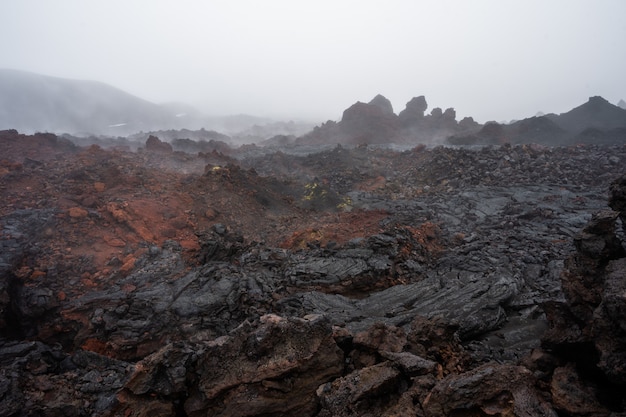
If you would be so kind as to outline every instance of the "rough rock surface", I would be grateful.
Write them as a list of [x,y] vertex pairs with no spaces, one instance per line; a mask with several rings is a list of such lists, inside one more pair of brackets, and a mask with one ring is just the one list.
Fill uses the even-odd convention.
[[383,112],[384,113],[388,115],[393,115],[394,113],[392,105],[390,101],[385,97],[380,94],[376,96],[367,104],[376,106],[380,108]]
[[135,370],[119,395],[119,404],[113,414],[123,415],[147,408],[154,415],[168,416],[183,413],[190,416],[221,415],[251,416],[264,415],[313,415],[317,408],[316,388],[327,381],[339,376],[343,368],[343,353],[333,339],[330,323],[322,317],[311,317],[303,319],[287,319],[272,315],[264,315],[254,324],[246,322],[229,334],[213,340],[204,341],[178,342],[168,345],[137,363]]
[[411,126],[419,123],[424,117],[424,113],[428,106],[426,100],[424,96],[420,96],[418,97],[414,97],[406,103],[406,107],[398,114],[400,122],[405,126]]
[[81,148],[49,135],[26,136],[10,131],[0,133],[4,153],[0,162],[0,359],[0,415],[294,415],[312,416],[401,415],[618,415],[626,411],[622,398],[625,383],[624,272],[624,146],[543,147],[536,145],[487,147],[477,149],[417,147],[403,152],[364,146],[335,148],[316,152],[251,154],[247,148],[228,154],[105,150],[95,146]]
[[[552,301],[546,309],[550,327],[543,340],[544,347],[562,358],[567,363],[554,371],[552,386],[555,393],[557,409],[573,414],[586,412],[590,413],[611,410],[623,410],[625,405],[622,393],[626,388],[626,328],[623,323],[626,316],[626,245],[617,236],[617,219],[625,213],[607,210],[595,213],[591,220],[575,239],[576,251],[566,262],[561,278],[565,300],[561,302]],[[623,207],[626,175],[613,181],[609,204],[618,209]],[[579,392],[584,393],[584,398],[580,398]]]

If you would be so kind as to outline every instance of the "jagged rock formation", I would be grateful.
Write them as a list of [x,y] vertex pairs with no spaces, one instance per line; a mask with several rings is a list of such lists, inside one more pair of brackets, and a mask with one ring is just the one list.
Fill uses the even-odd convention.
[[406,105],[405,109],[398,114],[400,122],[404,127],[411,127],[414,125],[419,125],[419,123],[424,117],[424,113],[428,107],[426,100],[424,96],[419,96],[411,99]]
[[[623,236],[615,224],[623,216],[626,149],[617,145],[556,148],[508,145],[470,149],[417,147],[403,152],[367,147],[343,147],[295,157],[284,152],[250,156],[247,149],[197,154],[81,148],[52,135],[29,136],[0,131],[3,158],[0,162],[0,381],[0,408],[8,415],[278,415],[329,416],[398,415],[618,415],[626,410],[620,396],[624,385]],[[610,188],[612,211],[606,211],[606,190]]]
[[303,145],[335,143],[352,144],[405,144],[410,143],[468,145],[489,145],[537,143],[552,146],[559,146],[582,143],[589,144],[623,144],[626,139],[626,110],[611,104],[601,97],[591,97],[588,102],[560,115],[551,114],[533,117],[517,121],[507,125],[491,122],[481,125],[467,117],[457,123],[455,109],[449,108],[444,111],[440,108],[434,108],[426,115],[427,103],[424,96],[415,97],[406,104],[406,108],[396,116],[389,101],[381,95],[377,95],[369,104],[358,102],[345,111],[341,120],[337,123],[330,121],[316,128],[312,132],[297,139],[296,143]]
[[[556,407],[561,411],[569,414],[594,413],[607,416],[613,410],[623,410],[626,405],[622,394],[626,388],[626,330],[623,325],[626,314],[626,246],[616,235],[616,219],[623,216],[626,177],[622,176],[612,184],[609,204],[618,211],[605,210],[596,213],[589,223],[575,239],[576,253],[567,260],[561,279],[565,301],[549,303],[546,310],[550,327],[543,340],[544,347],[558,357],[562,362],[553,372],[551,383]],[[584,391],[585,397],[579,398]]]
[[[389,109],[383,105],[377,104],[376,97],[371,103],[367,104],[358,102],[344,111],[342,119],[338,126],[342,136],[346,138],[347,143],[357,144],[362,143],[384,143],[389,141],[397,135],[396,116],[393,112],[389,113]],[[379,95],[380,99],[378,102],[386,100],[385,98]]]
[[388,99],[379,94],[368,103],[358,102],[345,110],[340,123],[328,122],[316,128],[309,134],[303,136],[296,141],[300,144],[322,144],[326,143],[359,144],[383,144],[396,143],[400,144],[413,143],[432,143],[437,142],[448,136],[466,129],[477,129],[471,118],[467,120],[461,125],[457,124],[455,109],[449,108],[444,112],[439,108],[434,108],[429,115],[424,115],[427,105],[424,96],[415,97],[408,102],[405,109],[396,115]]
[[391,103],[387,98],[379,94],[373,98],[368,104],[373,105],[381,109],[384,114],[389,115],[393,115],[395,114]]
[[172,152],[173,150],[172,145],[166,142],[161,141],[158,137],[150,135],[146,141],[145,145],[146,151],[159,152]]
[[322,317],[313,317],[301,319],[265,315],[259,318],[259,323],[245,323],[226,336],[213,340],[172,343],[139,362],[118,397],[119,403],[112,413],[119,415],[131,414],[141,409],[149,409],[152,416],[169,416],[177,414],[192,416],[218,415],[245,416],[299,414],[305,416],[314,414],[317,410],[316,390],[322,384],[341,375],[344,363],[343,353],[334,340],[330,323]]

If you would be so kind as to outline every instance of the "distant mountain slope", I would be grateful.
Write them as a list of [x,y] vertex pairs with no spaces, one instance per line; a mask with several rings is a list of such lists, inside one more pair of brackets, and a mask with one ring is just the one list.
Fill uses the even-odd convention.
[[573,133],[579,133],[588,128],[593,128],[607,130],[622,128],[626,128],[626,110],[618,106],[612,104],[600,96],[589,97],[587,102],[565,113],[558,115],[551,114],[546,116],[552,120],[562,128]]
[[514,144],[527,143],[536,143],[552,146],[564,146],[576,144],[626,144],[626,110],[610,103],[601,96],[590,97],[587,102],[565,113],[537,116],[525,119],[506,125],[490,122],[484,125],[478,132],[468,135],[457,135],[447,138],[448,143],[459,145],[492,144],[510,143]]
[[122,135],[143,130],[151,130],[177,127],[180,122],[172,111],[166,108],[134,96],[123,91],[103,83],[92,81],[73,80],[47,76],[16,70],[0,69],[0,129],[14,129],[27,133],[36,131]]
[[207,129],[237,137],[244,135],[261,141],[277,134],[299,134],[312,129],[313,124],[302,122],[281,123],[265,118],[242,114],[225,116],[208,116],[188,105],[181,103],[155,104],[101,82],[66,79],[9,69],[0,69],[0,130],[15,129],[22,133],[48,132],[60,134],[86,135],[126,136],[142,132],[187,129],[192,130]]

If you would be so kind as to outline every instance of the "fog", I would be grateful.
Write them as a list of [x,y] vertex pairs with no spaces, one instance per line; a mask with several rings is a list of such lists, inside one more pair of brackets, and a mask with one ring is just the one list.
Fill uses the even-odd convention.
[[278,0],[255,1],[133,0],[109,0],[95,3],[81,0],[24,0],[0,2],[0,68],[11,68],[60,77],[101,81],[155,103],[185,102],[210,115],[249,114],[265,117],[316,120],[339,119],[343,110],[356,101],[368,101],[379,93],[390,99],[398,113],[412,96],[425,95],[430,109],[455,107],[458,119],[470,115],[481,123],[490,120],[505,121],[532,116],[538,112],[565,112],[598,94],[613,103],[626,96],[626,2],[622,0],[478,1],[455,0],[441,1],[392,0],[386,1],[320,0],[313,2]]

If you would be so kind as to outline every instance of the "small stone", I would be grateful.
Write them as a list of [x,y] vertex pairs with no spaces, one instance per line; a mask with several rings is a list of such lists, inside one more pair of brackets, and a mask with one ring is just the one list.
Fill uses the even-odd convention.
[[88,213],[88,211],[80,207],[73,207],[69,209],[68,213],[70,217],[75,219],[87,217]]
[[217,213],[214,209],[210,208],[206,210],[204,214],[207,219],[211,220],[217,217]]

